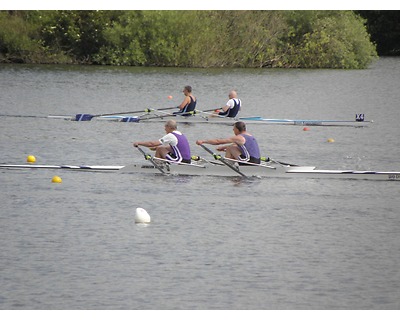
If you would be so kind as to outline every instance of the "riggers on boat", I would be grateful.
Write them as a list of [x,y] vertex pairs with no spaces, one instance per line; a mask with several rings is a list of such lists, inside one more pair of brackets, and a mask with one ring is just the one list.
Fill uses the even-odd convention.
[[[237,121],[244,121],[248,124],[284,125],[311,126],[329,126],[352,127],[365,127],[374,121],[337,120],[305,120],[299,119],[294,120],[292,119],[272,119],[264,118],[259,116],[231,118],[223,117],[202,117],[194,115],[190,117],[177,116],[173,119],[179,123],[216,124],[225,124],[232,125]],[[122,122],[156,122],[165,121],[166,117],[153,118],[126,116],[111,116],[100,118],[102,120],[112,120]]]
[[[307,178],[335,178],[373,180],[395,180],[400,181],[400,172],[361,171],[355,170],[319,170],[312,166],[287,166],[271,162],[264,165],[253,165],[243,166],[234,164],[235,168],[246,177],[288,178],[304,177]],[[224,176],[231,177],[240,175],[229,167],[222,164],[211,162],[201,163],[197,162],[192,164],[183,164],[168,163],[161,166],[164,174],[171,175],[185,175],[200,176],[204,175],[213,176]],[[159,169],[150,164],[132,164],[122,168],[120,172],[131,173],[149,173],[153,174],[160,173]]]
[[289,125],[308,126],[331,126],[364,127],[374,122],[371,120],[369,121],[365,120],[365,114],[356,114],[354,120],[332,120],[294,119],[283,119],[265,118],[258,116],[239,117],[231,118],[217,115],[210,112],[212,110],[196,110],[187,114],[178,115],[164,111],[172,108],[166,108],[156,109],[148,108],[143,110],[141,115],[134,115],[134,112],[128,113],[101,114],[95,115],[82,113],[74,116],[48,116],[49,118],[62,119],[77,121],[90,121],[93,119],[132,123],[145,122],[160,122],[172,117],[175,121],[183,123],[214,124],[226,124],[230,125],[238,121],[244,121],[249,124]]
[[241,177],[246,178],[254,177],[269,178],[312,178],[323,179],[327,178],[342,179],[377,180],[400,181],[400,171],[395,171],[391,172],[383,171],[336,170],[321,170],[311,166],[303,166],[288,164],[279,161],[271,160],[260,165],[239,165],[238,161],[225,160],[230,161],[238,172],[219,161],[210,161],[203,159],[194,160],[191,164],[181,163],[173,163],[158,159],[153,158],[154,164],[144,159],[145,163],[137,163],[124,166],[94,166],[44,165],[26,164],[22,165],[0,164],[0,168],[17,169],[59,169],[79,171],[98,171],[103,172],[114,171],[122,173],[139,174],[166,175],[207,176]]
[[[12,115],[0,114],[0,116],[8,117],[29,118],[40,118],[61,119],[82,122],[92,121],[92,119],[131,123],[146,122],[162,122],[169,118],[173,118],[176,122],[183,123],[212,124],[224,124],[231,125],[237,121],[244,121],[249,124],[289,125],[308,126],[319,126],[358,127],[364,127],[374,122],[371,120],[365,120],[365,115],[361,113],[356,115],[354,120],[333,120],[293,119],[282,119],[266,118],[258,116],[237,117],[233,118],[217,115],[207,110],[197,110],[184,114],[178,114],[162,111],[173,108],[161,108],[159,109],[147,108],[139,111],[122,112],[103,114],[91,114],[81,113],[74,116],[66,115],[50,115],[46,116],[32,115]],[[135,115],[135,113],[143,113],[139,115]]]

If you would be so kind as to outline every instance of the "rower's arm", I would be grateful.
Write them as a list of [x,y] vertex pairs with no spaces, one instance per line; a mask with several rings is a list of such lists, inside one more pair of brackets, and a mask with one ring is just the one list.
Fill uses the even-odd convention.
[[217,145],[233,143],[240,145],[244,144],[245,140],[242,136],[233,136],[233,137],[221,139],[213,139],[201,140],[197,140],[196,142],[198,145],[205,144]]
[[231,143],[230,139],[208,139],[206,140],[198,140],[195,142],[199,145],[205,144],[218,145],[227,143]]
[[223,112],[227,112],[230,108],[230,106],[226,105],[220,108],[221,109],[223,110]]
[[154,140],[156,141],[144,141],[134,142],[133,145],[134,147],[141,146],[150,147],[148,148],[156,147],[162,144],[161,143],[159,140]]
[[190,98],[187,96],[186,95],[183,101],[178,107],[181,111],[189,102],[190,104]]

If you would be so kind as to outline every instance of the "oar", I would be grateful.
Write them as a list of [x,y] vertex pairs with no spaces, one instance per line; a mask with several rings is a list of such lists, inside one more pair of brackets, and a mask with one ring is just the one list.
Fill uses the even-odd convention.
[[192,155],[191,158],[191,160],[199,162],[204,162],[209,163],[215,165],[224,166],[224,164],[218,161],[219,162],[211,161],[210,161],[204,158],[197,155]]
[[219,116],[219,115],[214,113],[210,113],[210,112],[214,112],[218,109],[216,108],[212,108],[214,109],[201,110],[197,109],[193,111],[195,113],[193,114],[198,114],[202,113],[207,115],[205,116],[200,116],[204,118],[208,115],[215,116]]
[[155,162],[153,157],[151,155],[147,154],[138,146],[136,148],[144,155],[145,159],[150,161],[154,166],[154,167],[158,169],[161,173],[166,174],[166,172]]
[[214,157],[215,159],[220,161],[234,171],[242,176],[246,178],[248,178],[248,177],[233,165],[224,159],[222,156],[215,153],[207,147],[202,144],[200,146]]
[[[201,110],[195,110],[187,112],[179,113],[169,113],[163,112],[163,114],[159,115],[155,115],[150,117],[146,117],[142,119],[139,119],[139,121],[142,120],[146,120],[157,119],[161,118],[162,119],[165,117],[185,116],[195,115],[201,113],[206,113],[210,111],[214,111],[216,109],[214,108],[215,109]],[[146,109],[147,112],[150,113],[150,111],[155,111],[155,112],[164,110],[175,109],[173,108],[162,108],[158,109]],[[205,117],[201,116],[199,117],[203,117],[204,118]]]
[[93,118],[95,117],[108,116],[126,114],[131,114],[138,113],[142,112],[149,113],[153,111],[162,110],[167,110],[174,109],[177,107],[169,107],[165,108],[161,108],[157,109],[148,108],[140,110],[133,111],[119,112],[114,113],[94,114],[96,115],[88,114],[76,114],[75,119],[77,121],[89,121]]
[[[134,121],[137,122],[143,120],[162,119],[166,117],[185,116],[195,115],[201,113],[206,113],[210,111],[214,111],[216,109],[211,109],[207,110],[195,110],[187,112],[179,113],[170,113],[162,112],[164,113],[160,115],[156,115],[149,117],[145,117],[142,119],[139,118],[138,121]],[[154,112],[165,110],[174,109],[175,107],[173,108],[151,109],[146,109],[145,111],[149,113],[152,111],[156,111]],[[79,120],[82,121],[86,121],[84,120]],[[201,116],[199,117],[203,117],[204,118],[205,117]]]
[[204,113],[214,111],[218,109],[219,108],[212,108],[214,109],[200,110],[195,110],[196,113],[201,112],[199,113]]
[[272,166],[266,165],[259,163],[253,163],[248,161],[244,161],[233,159],[225,158],[223,159],[228,159],[233,162],[236,163],[241,164],[246,166],[261,167],[271,169],[276,169],[276,168]]
[[[202,110],[197,110],[197,109],[192,111],[180,113],[165,113],[161,115],[156,115],[148,118],[144,118],[143,120],[147,120],[160,118],[178,116],[187,116],[194,115],[202,113],[205,113],[216,110],[215,109],[214,107],[214,109]],[[164,109],[157,109],[154,111],[162,110]],[[199,117],[203,117],[203,118],[205,117],[201,116]]]
[[[205,166],[191,163],[179,162],[166,159],[155,157],[153,157],[153,159],[164,162],[170,164],[172,164],[180,166],[197,167],[205,168]],[[192,160],[194,160],[193,157]]]
[[283,166],[295,166],[293,167],[299,166],[295,164],[291,164],[275,160],[268,157],[261,157],[261,161],[267,162],[271,162],[279,164]]
[[[184,116],[188,116],[196,114],[196,110],[193,111],[192,111],[181,113],[164,113],[160,115],[156,115],[149,117],[145,117],[142,119],[140,120],[148,120],[161,118],[162,119],[166,117]],[[157,109],[153,111],[163,110],[161,109]]]

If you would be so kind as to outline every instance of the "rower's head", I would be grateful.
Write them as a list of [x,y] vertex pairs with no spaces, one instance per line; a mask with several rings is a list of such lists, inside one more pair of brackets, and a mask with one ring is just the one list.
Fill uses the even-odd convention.
[[169,132],[173,132],[173,131],[177,130],[177,124],[175,120],[168,120],[165,124],[165,131],[169,133]]
[[236,122],[235,122],[233,126],[233,129],[235,133],[239,134],[246,131],[246,126],[244,122],[240,121]]
[[186,95],[190,95],[192,91],[192,87],[190,86],[185,86],[183,90],[183,93]]
[[235,90],[231,90],[233,91],[230,91],[228,96],[229,96],[230,99],[234,99],[237,98],[237,92]]

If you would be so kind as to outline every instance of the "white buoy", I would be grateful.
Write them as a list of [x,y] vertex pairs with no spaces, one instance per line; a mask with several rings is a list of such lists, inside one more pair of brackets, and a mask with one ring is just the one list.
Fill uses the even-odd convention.
[[151,221],[150,215],[149,215],[145,209],[141,208],[136,208],[135,221],[135,223],[150,223]]

